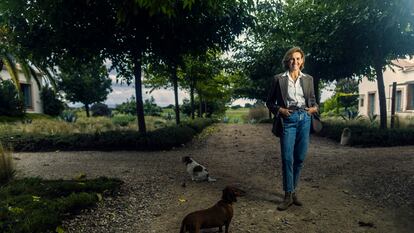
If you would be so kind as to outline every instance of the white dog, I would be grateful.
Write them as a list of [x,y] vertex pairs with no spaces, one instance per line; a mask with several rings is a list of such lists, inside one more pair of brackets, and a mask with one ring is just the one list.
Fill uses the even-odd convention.
[[188,173],[191,177],[193,181],[203,181],[214,182],[217,180],[215,179],[210,177],[207,169],[203,166],[198,163],[190,157],[188,156],[186,156],[182,158],[182,162],[186,164],[187,169],[186,169]]

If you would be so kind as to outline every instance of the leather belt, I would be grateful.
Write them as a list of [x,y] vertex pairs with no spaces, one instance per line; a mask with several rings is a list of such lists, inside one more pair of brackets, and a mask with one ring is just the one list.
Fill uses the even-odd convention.
[[289,106],[288,109],[294,111],[298,111],[303,110],[304,111],[306,107],[304,106],[300,107],[296,106]]

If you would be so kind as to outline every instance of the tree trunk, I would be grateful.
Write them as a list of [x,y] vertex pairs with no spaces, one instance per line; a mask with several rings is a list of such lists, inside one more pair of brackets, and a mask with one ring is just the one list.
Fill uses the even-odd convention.
[[89,104],[85,104],[86,117],[87,115],[88,119],[90,117]]
[[145,121],[143,104],[142,97],[142,85],[141,76],[142,54],[141,52],[137,52],[134,57],[134,68],[135,84],[136,105],[136,110],[138,122],[138,128],[140,133],[145,134],[146,134],[146,128]]
[[382,67],[381,63],[379,59],[375,59],[375,61],[374,68],[376,73],[377,79],[378,94],[379,98],[380,114],[380,128],[382,129],[386,129],[387,127],[387,120],[386,103],[385,90],[383,76]]
[[199,112],[198,117],[202,117],[203,112],[202,111],[202,97],[199,93]]
[[204,111],[206,114],[206,118],[207,116],[207,109],[208,111],[207,106],[207,101],[204,101]]
[[194,96],[194,86],[195,86],[194,82],[195,82],[193,77],[191,77],[190,80],[190,94],[191,110],[191,118],[194,119],[195,119],[195,113]]
[[177,72],[177,68],[174,64],[174,66],[172,66],[172,77],[174,89],[175,103],[175,107],[176,123],[177,125],[180,124],[180,114],[179,110],[178,95],[178,81]]

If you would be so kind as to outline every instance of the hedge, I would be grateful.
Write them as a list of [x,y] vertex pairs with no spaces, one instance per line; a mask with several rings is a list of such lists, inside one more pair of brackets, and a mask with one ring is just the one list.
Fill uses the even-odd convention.
[[63,151],[92,150],[104,151],[121,150],[167,150],[184,144],[192,140],[195,135],[200,132],[206,127],[212,124],[214,120],[208,119],[198,119],[192,121],[186,122],[178,126],[172,126],[159,129],[142,134],[136,131],[108,131],[97,133],[84,133],[64,134],[48,135],[28,133],[19,133],[4,135],[0,135],[0,141],[5,145],[10,145],[14,151],[28,152],[49,151],[54,151],[59,150]]
[[369,124],[362,122],[349,123],[343,122],[333,122],[329,121],[327,122],[323,122],[323,128],[319,135],[325,137],[330,138],[338,142],[340,142],[342,132],[344,128],[349,128],[351,131],[351,135],[350,146],[365,147],[382,147],[397,146],[414,145],[414,129],[410,128],[381,129],[376,126],[370,126]]

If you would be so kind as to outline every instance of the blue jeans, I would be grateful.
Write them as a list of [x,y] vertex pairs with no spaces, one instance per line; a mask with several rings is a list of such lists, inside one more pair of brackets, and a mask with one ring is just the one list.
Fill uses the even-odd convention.
[[310,127],[311,121],[311,116],[307,112],[302,110],[292,112],[290,116],[283,119],[283,132],[280,138],[281,152],[282,161],[283,181],[283,188],[285,192],[294,192],[298,183],[299,178],[300,174],[307,151],[309,142]]

